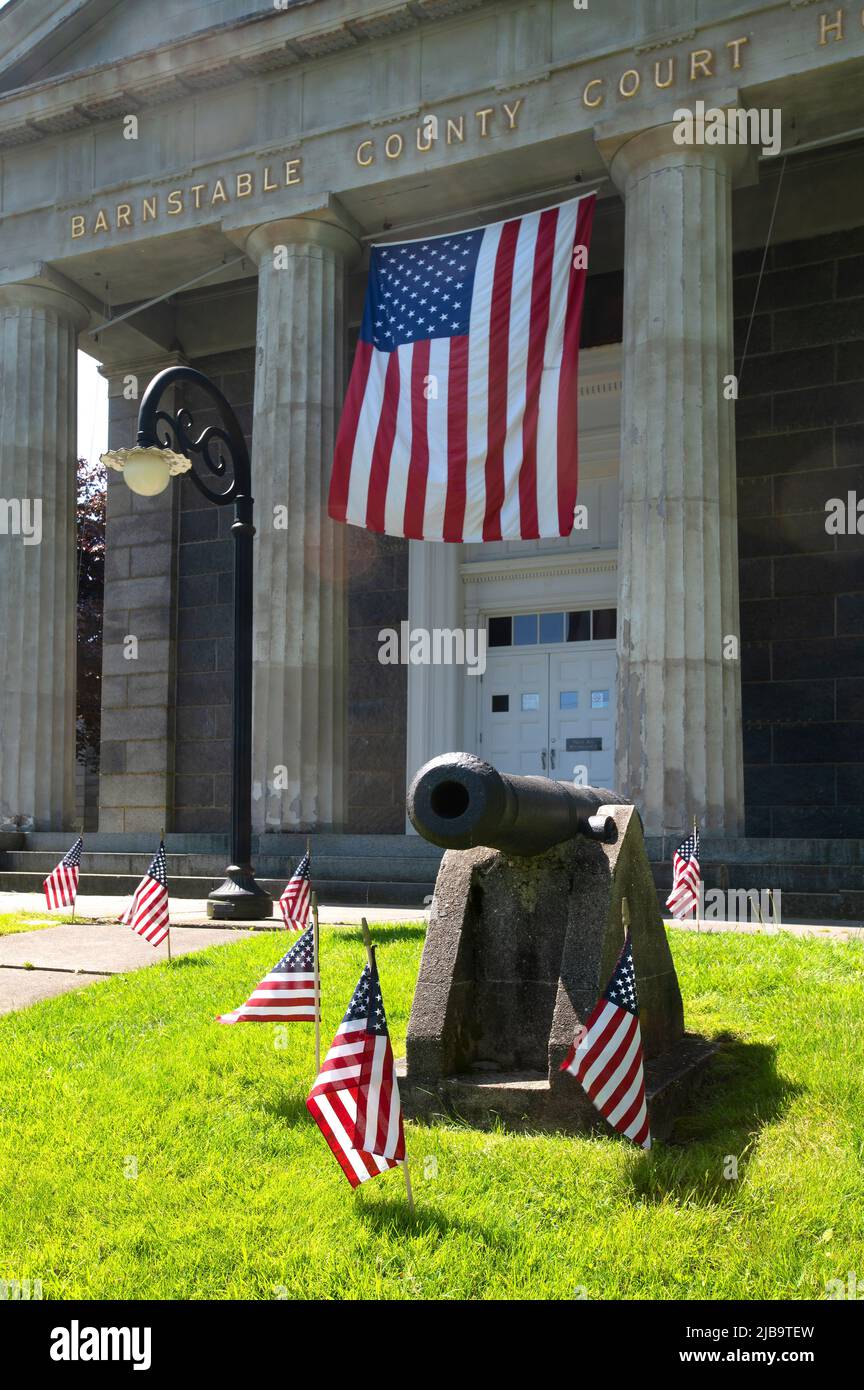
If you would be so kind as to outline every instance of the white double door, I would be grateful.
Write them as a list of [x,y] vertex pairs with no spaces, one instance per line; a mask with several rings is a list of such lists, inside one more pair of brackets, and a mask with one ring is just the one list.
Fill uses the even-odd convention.
[[566,649],[489,651],[482,683],[482,702],[480,755],[501,771],[523,775],[543,775],[564,781],[613,788],[614,774],[616,653],[612,641]]

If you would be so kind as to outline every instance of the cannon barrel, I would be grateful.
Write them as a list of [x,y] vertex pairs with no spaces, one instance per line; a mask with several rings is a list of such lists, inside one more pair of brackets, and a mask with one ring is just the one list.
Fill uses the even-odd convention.
[[579,834],[607,842],[615,839],[616,829],[613,818],[597,814],[602,805],[629,804],[612,791],[570,784],[539,776],[515,776],[499,773],[493,766],[472,754],[454,751],[426,762],[413,779],[407,798],[407,814],[418,833],[431,842],[449,850],[485,846],[516,855],[533,856]]

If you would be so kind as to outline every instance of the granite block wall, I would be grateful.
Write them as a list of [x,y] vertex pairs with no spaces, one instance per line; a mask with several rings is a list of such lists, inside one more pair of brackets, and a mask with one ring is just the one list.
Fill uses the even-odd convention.
[[864,835],[864,534],[831,534],[826,528],[826,502],[852,494],[864,501],[864,228],[776,246],[770,249],[743,367],[741,363],[762,252],[736,257],[735,306],[740,399],[736,405],[746,821],[750,836],[857,837]]

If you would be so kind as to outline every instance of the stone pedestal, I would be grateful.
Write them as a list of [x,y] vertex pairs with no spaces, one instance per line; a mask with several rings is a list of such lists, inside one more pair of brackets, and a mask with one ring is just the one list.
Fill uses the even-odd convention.
[[327,494],[344,377],[343,299],[345,262],[359,250],[355,239],[339,226],[326,221],[298,218],[265,224],[251,233],[246,247],[259,266],[259,284],[252,464],[256,531],[255,552],[253,822],[258,831],[340,829],[344,820],[346,666],[346,631],[343,528],[327,518]]
[[16,825],[43,830],[69,827],[74,812],[76,575],[75,501],[76,497],[77,335],[90,319],[86,309],[64,293],[37,285],[0,286],[0,828]]
[[398,1070],[406,1112],[416,1118],[451,1113],[483,1128],[501,1121],[511,1127],[576,1133],[594,1129],[611,1132],[576,1080],[560,1069],[580,1023],[584,1024],[612,974],[624,940],[621,905],[626,896],[630,914],[651,1135],[665,1135],[714,1046],[704,1038],[685,1033],[682,1000],[636,811],[632,806],[611,805],[597,813],[615,819],[617,842],[606,845],[579,835],[533,857],[523,858],[484,848],[447,852],[440,867],[407,1036],[406,1061]]
[[628,138],[600,143],[625,201],[626,227],[619,549],[619,653],[616,785],[639,805],[648,834],[679,833],[697,818],[703,828],[733,836],[743,832],[740,660],[727,639],[739,639],[734,400],[724,398],[724,379],[733,372],[731,253],[731,177],[741,152],[733,147],[676,146],[670,126],[661,126]]

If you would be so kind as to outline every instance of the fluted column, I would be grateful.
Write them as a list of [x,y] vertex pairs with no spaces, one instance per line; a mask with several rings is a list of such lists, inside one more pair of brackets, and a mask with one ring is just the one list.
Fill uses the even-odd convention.
[[75,500],[76,496],[77,334],[88,321],[88,312],[68,295],[43,286],[0,285],[0,828],[17,824],[38,829],[64,828],[74,815],[76,579]]
[[259,266],[259,281],[252,461],[256,532],[253,730],[253,820],[257,830],[337,829],[344,822],[346,666],[346,629],[343,528],[327,517],[327,497],[337,423],[343,395],[345,264],[358,250],[355,239],[334,223],[296,218],[265,224],[251,233],[246,247]]
[[621,144],[609,162],[612,176],[624,195],[626,226],[619,546],[619,651],[616,785],[640,805],[648,834],[677,833],[696,817],[705,829],[733,835],[743,832],[740,664],[726,639],[739,636],[734,401],[724,397],[724,379],[733,372],[731,241],[732,176],[739,152],[735,148],[675,145],[669,125],[642,132]]

